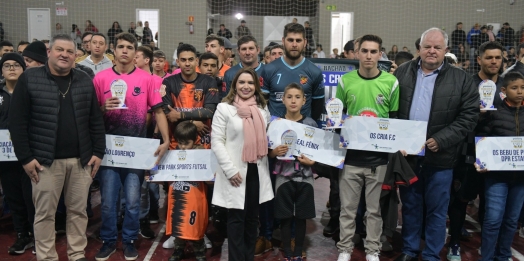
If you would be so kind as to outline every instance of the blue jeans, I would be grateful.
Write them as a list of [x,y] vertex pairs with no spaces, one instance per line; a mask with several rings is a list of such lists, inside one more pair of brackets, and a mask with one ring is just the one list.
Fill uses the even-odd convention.
[[514,234],[517,229],[518,220],[524,199],[524,180],[520,180],[506,179],[501,177],[497,178],[493,178],[488,176],[485,180],[485,215],[482,230],[482,260],[507,260],[512,257],[511,246]]
[[439,254],[444,245],[446,237],[446,216],[450,198],[450,192],[453,175],[453,169],[444,169],[421,165],[414,170],[419,180],[409,187],[400,186],[400,194],[402,202],[402,213],[403,219],[402,236],[404,245],[402,251],[403,253],[413,257],[417,257],[419,253],[421,234],[423,230],[423,221],[424,203],[426,206],[425,239],[425,248],[422,252],[422,260],[436,261],[440,261]]
[[140,214],[139,219],[141,220],[145,219],[148,215],[150,211],[154,211],[158,212],[159,206],[158,202],[160,198],[159,189],[159,183],[146,182],[144,181],[141,188],[141,195]]
[[116,242],[118,234],[117,227],[117,206],[120,196],[120,189],[123,187],[125,202],[125,213],[122,231],[122,239],[124,243],[130,243],[137,239],[139,228],[140,200],[141,185],[144,177],[144,170],[108,167],[100,167],[99,173],[100,177],[100,190],[102,194],[101,201],[102,224],[100,230],[100,237],[105,242]]

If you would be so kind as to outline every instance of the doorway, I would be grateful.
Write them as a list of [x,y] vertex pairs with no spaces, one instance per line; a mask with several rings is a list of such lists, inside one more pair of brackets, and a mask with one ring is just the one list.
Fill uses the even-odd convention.
[[28,41],[31,42],[35,39],[40,40],[51,40],[50,8],[28,8]]
[[[149,28],[151,29],[153,38],[155,40],[156,46],[156,47],[160,48],[160,40],[162,35],[159,31],[159,9],[136,9],[136,21],[142,21],[142,23],[149,22]],[[155,36],[158,31],[158,40],[155,39]]]
[[346,43],[353,38],[353,16],[354,18],[353,12],[346,12],[342,13],[338,12],[331,12],[331,47],[329,53],[325,51],[326,55],[327,56],[332,53],[332,49],[336,48],[339,50],[339,54],[343,53],[343,48]]

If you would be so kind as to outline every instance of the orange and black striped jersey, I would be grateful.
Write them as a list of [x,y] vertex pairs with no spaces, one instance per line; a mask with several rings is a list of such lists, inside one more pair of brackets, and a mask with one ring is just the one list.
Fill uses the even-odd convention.
[[[207,75],[202,74],[198,74],[195,80],[188,82],[183,79],[181,74],[176,74],[168,77],[163,80],[160,92],[165,106],[164,111],[169,114],[168,105],[181,113],[181,118],[178,122],[186,120],[203,121],[211,130],[211,120],[217,105],[220,101],[220,96],[215,79]],[[203,145],[206,149],[210,149],[210,133],[202,137],[199,136],[196,144]],[[178,123],[170,124],[170,138],[171,140],[170,149],[175,149],[177,145],[176,137],[173,138],[172,131]]]

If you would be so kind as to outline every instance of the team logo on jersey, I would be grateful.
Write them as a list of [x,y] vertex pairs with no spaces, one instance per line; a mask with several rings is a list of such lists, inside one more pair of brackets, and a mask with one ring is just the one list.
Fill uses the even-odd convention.
[[162,98],[163,97],[166,95],[166,85],[164,84],[162,84],[160,88],[160,92]]
[[114,143],[116,147],[122,147],[124,146],[125,138],[123,137],[115,137],[114,139]]
[[182,150],[177,153],[177,154],[179,161],[185,161],[187,156],[187,152],[183,150]]
[[523,142],[522,138],[513,138],[512,142],[515,149],[521,149],[523,146]]
[[202,101],[203,99],[203,90],[201,89],[195,89],[194,96],[194,100],[197,101]]
[[264,84],[264,80],[261,75],[260,77],[259,75],[259,80],[261,88]]
[[226,82],[224,80],[222,83],[222,91],[224,94],[227,90]]
[[135,86],[133,92],[132,96],[133,94],[133,96],[137,96],[141,94],[142,92],[141,93],[141,88],[137,86]]
[[304,130],[305,130],[305,134],[304,135],[309,138],[312,138],[314,136],[315,132],[315,128],[311,127],[305,127]]
[[378,121],[378,125],[380,130],[388,130],[389,126],[389,120],[382,119]]
[[276,101],[280,101],[281,103],[284,93],[285,92],[275,92],[276,100]]
[[307,84],[308,80],[308,77],[305,75],[301,75],[303,74],[299,75],[300,77],[300,84],[303,85]]
[[3,98],[4,100],[3,96],[0,96],[0,105],[4,104],[3,103]]
[[378,94],[376,98],[376,103],[380,105],[384,105],[384,99],[385,99],[383,95],[384,94]]
[[217,94],[219,90],[216,88],[211,88],[207,90],[209,91],[208,92],[212,95],[214,95],[212,96],[216,95],[216,92]]

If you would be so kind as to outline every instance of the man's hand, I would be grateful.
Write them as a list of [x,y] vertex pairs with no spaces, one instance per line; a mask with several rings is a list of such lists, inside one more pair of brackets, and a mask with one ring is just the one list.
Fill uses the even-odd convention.
[[193,121],[193,123],[197,128],[197,130],[200,136],[203,136],[209,133],[209,127],[206,125],[201,121]]
[[120,100],[116,97],[112,97],[108,99],[107,98],[105,102],[103,111],[112,110],[114,110],[120,104]]
[[427,143],[425,143],[428,148],[433,152],[437,152],[439,150],[439,146],[437,142],[432,138],[429,139],[425,142]]
[[303,165],[306,166],[313,166],[315,163],[316,162],[312,160],[302,154],[299,156],[295,158]]
[[242,182],[242,178],[240,174],[241,173],[239,173],[235,174],[233,177],[232,176],[229,180],[232,186],[237,187],[239,187]]
[[408,155],[406,151],[404,150],[399,150],[404,157],[406,157]]
[[166,116],[171,123],[176,123],[181,117],[181,113],[177,111],[169,105],[168,106],[168,107],[170,111]]
[[32,161],[24,165],[23,166],[24,169],[26,173],[30,178],[32,182],[38,183],[39,181],[38,172],[44,171],[43,170],[43,168],[36,159],[33,159]]
[[286,154],[288,150],[288,147],[285,145],[280,145],[271,151],[269,156],[272,158],[279,156],[282,156]]
[[395,63],[396,62],[392,61],[392,65],[391,66],[390,71],[389,73],[393,74],[396,70],[398,67]]
[[162,143],[164,144],[159,145],[159,146],[155,152],[154,156],[157,156],[157,160],[155,164],[156,165],[158,165],[161,160],[168,149],[169,147],[169,143],[167,142]]
[[87,165],[92,167],[91,176],[93,178],[95,178],[97,172],[101,164],[101,159],[96,156],[93,155]]
[[481,173],[485,173],[489,171],[487,168],[483,168],[483,169],[476,163],[474,163],[474,167],[475,167],[477,172]]

